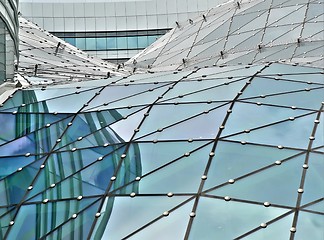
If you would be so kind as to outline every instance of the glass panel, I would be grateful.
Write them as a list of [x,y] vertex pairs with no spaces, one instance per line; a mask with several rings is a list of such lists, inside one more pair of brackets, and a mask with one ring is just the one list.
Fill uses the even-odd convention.
[[98,200],[97,199],[89,199],[84,199],[81,201],[74,201],[50,202],[46,204],[41,204],[23,205],[20,210],[15,220],[15,224],[11,227],[10,232],[7,238],[14,239],[38,239],[53,229],[69,219],[75,213],[77,213],[96,200]]
[[47,239],[60,239],[64,240],[77,239],[82,239],[87,238],[88,235],[95,217],[94,217],[98,209],[100,201],[98,201],[92,205],[80,213],[79,213],[75,219],[71,219],[63,225],[62,225],[52,233],[45,238]]
[[299,212],[299,215],[296,229],[297,229],[296,233],[295,234],[295,239],[321,239],[323,238],[324,230],[324,215],[307,213],[305,212]]
[[75,39],[76,47],[82,50],[85,50],[86,48],[86,39],[84,38],[77,38]]
[[293,218],[294,214],[289,214],[288,216],[281,219],[270,224],[268,224],[266,228],[262,228],[259,230],[244,238],[244,239],[249,240],[261,240],[259,239],[266,240],[273,240],[274,238],[279,239],[289,239],[290,237],[291,232],[289,230],[293,221]]
[[262,223],[264,223],[285,213],[288,210],[272,207],[266,208],[261,205],[257,205],[235,202],[233,201],[227,202],[223,200],[201,197],[199,203],[189,237],[189,239],[209,239],[211,235],[215,239],[233,239],[257,227]]
[[[217,109],[212,111],[218,112],[220,120],[226,116],[222,114],[225,107],[219,107],[220,104],[215,104],[208,104],[210,105],[202,104],[190,104],[168,105],[157,105],[152,107],[150,111],[150,115],[146,118],[140,129],[138,137],[140,137],[155,131],[158,129],[183,121],[193,121],[201,115],[205,113],[202,113],[206,110],[217,108]],[[193,131],[193,129],[188,129],[188,131]],[[177,128],[177,125],[173,127]],[[217,127],[214,128],[216,131]],[[196,126],[201,126],[200,124]],[[211,134],[215,132],[213,131]],[[215,115],[216,114],[210,114]]]
[[225,183],[230,179],[235,179],[239,177],[275,163],[275,161],[280,161],[288,157],[293,156],[301,152],[290,150],[283,150],[275,148],[251,145],[243,145],[239,143],[224,142],[220,141],[217,145],[215,152],[215,157],[214,157],[210,166],[208,174],[208,178],[205,182],[204,187],[205,190],[219,185]]
[[246,88],[246,89],[240,97],[240,99],[243,99],[249,97],[257,97],[261,95],[265,95],[277,93],[286,92],[297,90],[303,90],[310,87],[307,83],[299,83],[287,81],[283,81],[265,78],[257,77],[255,78],[254,78],[251,85]]
[[[13,173],[0,181],[0,195],[2,196],[0,199],[0,205],[3,206],[14,204],[18,204],[22,199],[37,173],[40,167],[44,160],[42,157],[41,159],[25,167],[20,171],[13,172]],[[22,168],[22,165],[18,166]]]
[[[214,139],[216,136],[223,121],[225,116],[228,109],[228,105],[218,108],[207,113],[177,124],[164,129],[161,131],[157,128],[154,133],[143,137],[138,139],[142,140],[146,140],[153,141],[154,139],[163,140],[174,140],[203,139]],[[197,126],[204,126],[198,129]]]
[[272,104],[289,107],[294,106],[298,108],[303,108],[317,110],[320,108],[322,99],[324,98],[324,93],[323,88],[319,88],[321,89],[310,89],[310,91],[303,91],[292,93],[288,93],[272,96],[268,96],[264,98],[260,97],[252,99],[248,101],[255,102],[259,102],[268,104]]
[[64,38],[65,41],[74,46],[76,46],[76,38]]
[[201,81],[203,82],[194,81],[182,82],[176,85],[172,90],[167,93],[162,101],[166,99],[171,99],[165,102],[186,102],[215,100],[218,101],[232,100],[243,87],[245,85],[245,81],[239,81],[231,83],[227,85],[223,84],[230,81],[227,79],[218,79],[214,81]]
[[193,201],[187,203],[174,211],[170,212],[169,216],[161,218],[160,220],[150,225],[134,235],[130,239],[134,240],[153,239],[157,240],[174,239],[184,239],[187,226],[189,219],[189,213],[191,212]]
[[233,136],[227,138],[229,139],[239,141],[245,141],[251,143],[266,144],[268,145],[289,147],[307,149],[313,126],[316,115],[312,114],[304,117],[297,118],[293,121],[287,120],[287,121],[269,126],[251,131],[247,133],[240,134]]
[[[194,193],[198,191],[199,186],[201,182],[201,177],[204,173],[208,159],[209,154],[212,146],[211,147],[211,143],[186,157],[182,154],[178,160],[166,166],[161,165],[157,172],[150,172],[147,176],[145,172],[144,175],[138,183],[138,190],[140,194],[166,194],[170,192],[177,193]],[[149,161],[152,161],[152,158],[148,159],[141,159],[142,167],[147,168],[149,167],[145,165],[150,165]],[[121,189],[122,193],[130,193],[134,190],[129,188]],[[163,161],[168,162],[174,159],[163,159]],[[122,191],[126,189],[126,192]],[[155,160],[157,158],[154,156]]]
[[[125,152],[125,147],[117,149],[115,152],[106,156],[102,155],[102,160],[92,159],[87,159],[87,152],[91,152],[90,150],[82,152],[84,156],[79,153],[78,158],[74,159],[73,156],[69,156],[70,160],[63,160],[59,154],[57,162],[51,161],[47,164],[35,182],[33,188],[29,193],[29,197],[32,197],[44,191],[43,195],[52,199],[57,198],[73,198],[81,195],[86,196],[90,195],[103,194],[109,186],[110,179],[114,174],[121,158],[121,155]],[[121,166],[121,171],[126,172],[126,177],[120,179],[116,184],[121,184],[115,187],[119,187],[134,178],[132,175],[139,165],[134,166],[130,165]],[[56,184],[52,189],[51,185],[56,182]],[[86,159],[84,163],[81,161],[84,157]],[[129,161],[128,156],[124,161]],[[68,169],[69,165],[71,166],[71,170]],[[133,161],[135,165],[138,161]],[[64,181],[58,183],[58,181],[62,180]],[[66,164],[67,169],[64,170]],[[82,164],[86,164],[83,167]]]
[[106,38],[97,38],[96,40],[97,46],[97,50],[106,50],[107,48]]
[[115,37],[111,37],[107,38],[107,49],[109,50],[113,50],[117,49],[117,38]]
[[318,212],[324,213],[324,200],[319,201],[321,202],[316,203],[304,208],[304,209]]
[[125,49],[129,48],[127,46],[127,37],[117,37],[117,45],[118,49]]
[[301,204],[303,205],[319,199],[323,197],[324,189],[324,174],[323,176],[324,168],[324,157],[322,154],[318,154],[310,153],[309,158],[309,163],[308,161],[309,168],[307,169],[304,186],[304,195],[303,193]]
[[96,38],[86,38],[86,50],[95,50],[97,49],[96,42]]
[[149,44],[148,45],[148,40],[147,36],[138,36],[138,47],[141,48],[146,48]]
[[259,106],[255,104],[246,104],[237,102],[232,109],[233,113],[229,115],[229,118],[227,119],[226,126],[221,135],[222,137],[230,134],[243,131],[247,129],[251,129],[272,123],[288,119],[290,117],[295,117],[306,113],[309,111],[298,110],[276,107],[267,106],[263,105]]
[[293,207],[296,205],[298,190],[300,184],[302,172],[302,166],[305,159],[305,155],[301,155],[281,164],[280,166],[275,165],[267,169],[254,173],[250,176],[240,179],[233,184],[229,184],[207,193],[221,197],[228,196],[234,198],[255,201],[262,203],[267,202]]
[[[121,239],[125,237],[156,218],[161,217],[163,212],[168,211],[185,201],[188,197],[175,197],[170,198],[166,196],[164,197],[144,197],[138,196],[133,198],[127,197],[116,197],[112,200],[107,199],[101,211],[102,214],[111,213],[111,215],[101,217],[96,227],[100,229],[97,236],[92,236],[96,239],[100,239],[102,233],[102,239],[112,238],[110,239]],[[187,218],[182,220],[187,222]],[[186,205],[191,205],[188,202]],[[189,209],[186,206],[185,209]]]
[[127,37],[128,50],[129,49],[137,49],[138,47],[138,43],[137,36],[131,36]]

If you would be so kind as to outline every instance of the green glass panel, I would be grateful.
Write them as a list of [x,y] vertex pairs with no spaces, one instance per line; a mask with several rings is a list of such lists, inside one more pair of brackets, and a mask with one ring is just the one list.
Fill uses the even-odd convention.
[[49,202],[46,204],[39,204],[23,205],[20,209],[18,214],[15,220],[15,223],[10,230],[8,237],[10,239],[38,239],[54,229],[72,217],[73,214],[77,213],[91,204],[98,199],[94,198],[87,199],[82,199],[82,201],[73,200],[67,201],[69,200],[58,202]]

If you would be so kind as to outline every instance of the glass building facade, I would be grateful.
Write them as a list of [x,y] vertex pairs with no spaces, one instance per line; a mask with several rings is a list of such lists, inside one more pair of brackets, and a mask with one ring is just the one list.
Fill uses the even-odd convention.
[[175,26],[176,22],[185,21],[205,12],[208,8],[212,7],[224,1],[225,0],[143,0],[98,0],[94,1],[84,0],[71,0],[67,1],[53,0],[20,0],[20,10],[23,16],[31,20],[40,26],[55,35],[64,39],[68,42],[77,47],[101,58],[120,63],[127,60],[145,48],[169,30]]
[[0,3],[0,84],[8,80],[12,80],[14,73],[14,62],[18,55],[18,27],[17,14],[18,0],[1,0]]
[[[104,63],[66,44],[63,49],[60,40],[26,20],[21,19],[21,50],[22,57],[19,73],[30,85],[23,88],[18,87],[0,103],[0,239],[185,239],[322,240],[324,234],[324,68],[318,64],[323,59],[316,42],[279,42],[296,53],[299,48],[308,47],[304,57],[297,58],[291,53],[275,58],[277,46],[274,44],[261,48],[266,53],[264,60],[250,62],[250,56],[238,62],[228,60],[235,59],[239,50],[225,53],[223,57],[209,50],[209,61],[202,61],[203,48],[198,52],[197,38],[223,38],[223,31],[214,32],[213,22],[217,27],[218,21],[211,21],[211,15],[200,16],[200,27],[207,22],[210,26],[205,30],[188,20],[170,32],[179,32],[179,37],[172,38],[167,34],[130,61],[123,69],[113,65],[98,67]],[[231,10],[233,30],[249,25],[243,20],[259,23],[250,14],[261,15],[263,11],[271,15],[274,10],[284,18],[293,14],[294,9],[305,7],[303,31],[322,31],[322,17],[316,10],[324,6],[324,1],[286,1],[265,0],[231,2],[216,8],[222,12],[214,12],[215,18],[228,17],[223,9]],[[237,38],[237,44],[251,40],[251,51],[260,55],[258,48],[255,49],[253,37]],[[309,16],[316,16],[316,24],[307,30]],[[184,60],[171,57],[182,51],[189,56]],[[239,15],[252,17],[249,21],[243,16],[238,26],[234,20]],[[195,50],[196,62],[187,53]],[[195,40],[186,37],[194,32]]]

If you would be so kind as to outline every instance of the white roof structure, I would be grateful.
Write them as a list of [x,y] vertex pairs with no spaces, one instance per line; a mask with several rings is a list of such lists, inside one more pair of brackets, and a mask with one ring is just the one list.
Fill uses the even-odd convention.
[[151,71],[160,71],[209,66],[245,64],[250,64],[274,61],[279,61],[304,65],[322,67],[324,63],[324,32],[323,28],[324,22],[323,1],[313,0],[308,1],[300,0],[273,1],[269,0],[257,0],[249,1],[243,0],[241,1],[231,1],[211,9],[202,16],[194,19],[190,19],[184,23],[180,23],[168,33],[146,49],[128,61],[127,65],[138,68],[151,69]]
[[47,32],[28,20],[21,17],[19,18],[20,26],[19,36],[20,40],[19,51],[20,55],[19,62],[19,73],[28,79],[33,84],[55,84],[72,81],[86,81],[96,79],[104,79],[113,76],[123,76],[130,73],[122,69],[117,65],[102,60],[86,53]]

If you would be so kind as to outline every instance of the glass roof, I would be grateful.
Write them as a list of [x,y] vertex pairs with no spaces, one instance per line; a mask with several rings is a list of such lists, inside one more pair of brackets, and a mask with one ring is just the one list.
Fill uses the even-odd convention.
[[[128,71],[88,56],[68,45],[61,49],[63,42],[47,34],[26,20],[22,20],[20,80],[25,79],[30,85],[18,85],[0,96],[0,239],[21,239],[25,240],[44,239],[175,239],[309,239],[320,240],[324,233],[323,209],[324,173],[324,68],[318,66],[318,41],[299,45],[311,49],[316,55],[303,58],[309,66],[287,60],[282,64],[279,55],[286,52],[282,44],[265,49],[265,60],[269,63],[256,62],[245,64],[235,63],[236,56],[258,59],[260,55],[248,56],[248,51],[226,55],[234,61],[226,66],[213,63],[227,59],[211,57],[212,62],[202,61],[200,65],[185,67],[175,59],[188,50],[181,48],[180,42],[188,44],[193,40],[182,35],[182,31],[190,33],[192,27],[204,33],[195,21],[173,31],[180,41],[160,46],[169,53],[154,57],[152,68]],[[223,5],[205,16],[210,29],[217,29],[209,37],[223,42],[223,31],[228,32],[228,15],[237,16],[245,14],[251,19],[255,19],[255,13],[261,17],[265,8],[270,9],[267,19],[275,24],[290,15],[293,29],[295,25],[294,19],[313,4],[323,4],[323,2],[289,1],[255,1],[246,3]],[[154,54],[160,42],[150,47],[141,54]],[[249,20],[242,17],[238,29],[248,27]],[[224,42],[240,45],[241,38],[229,40],[229,35]],[[77,74],[71,69],[79,69],[83,74]],[[285,16],[280,9],[290,10]],[[139,59],[131,64],[142,64]],[[209,54],[200,47],[200,53]],[[44,38],[34,37],[35,32]],[[92,64],[101,70],[94,71]],[[71,60],[77,67],[69,66]],[[280,11],[272,16],[272,10]],[[168,42],[169,34],[163,39]],[[229,21],[229,25],[239,24]],[[295,53],[301,50],[296,46]],[[200,24],[205,23],[203,16]]]
[[60,85],[36,86],[18,90],[5,101],[0,109],[1,128],[0,133],[0,185],[1,197],[0,210],[1,235],[3,239],[165,239],[210,239],[211,235],[222,239],[257,238],[268,239],[272,238],[285,239],[295,235],[304,239],[310,227],[316,240],[323,232],[323,210],[319,205],[323,199],[323,145],[323,110],[324,88],[323,69],[272,63],[264,65],[225,67],[211,67],[185,71],[139,74],[122,78],[112,77],[110,82],[87,81]]
[[140,69],[149,69],[153,71],[160,71],[199,67],[214,65],[218,66],[223,65],[252,64],[273,61],[280,61],[288,63],[322,67],[324,63],[323,53],[324,39],[323,25],[324,25],[323,1],[312,0],[308,1],[302,0],[298,1],[292,0],[280,1],[260,0],[244,1],[230,1],[211,9],[202,16],[180,23],[176,27],[145,50],[128,61],[126,65]]

